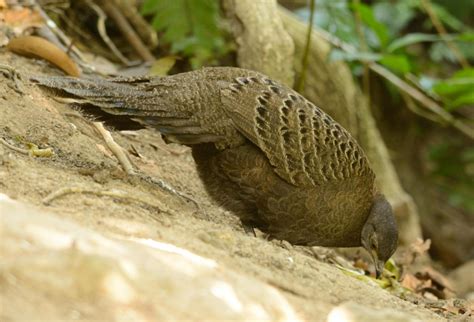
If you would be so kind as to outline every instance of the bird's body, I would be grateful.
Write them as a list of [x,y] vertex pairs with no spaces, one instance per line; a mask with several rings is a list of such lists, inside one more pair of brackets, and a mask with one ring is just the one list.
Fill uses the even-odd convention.
[[[167,140],[191,146],[202,178],[212,196],[240,216],[244,221],[253,223],[277,238],[287,240],[294,244],[332,246],[361,246],[361,234],[369,219],[375,201],[380,199],[375,184],[375,176],[363,151],[352,136],[328,115],[296,92],[256,72],[238,68],[216,67],[166,77],[99,80],[78,79],[63,77],[31,77],[34,82],[99,107],[106,112],[116,115],[126,115],[144,125],[159,130]],[[382,219],[394,226],[392,211]],[[391,238],[390,252],[396,247],[396,239]]]

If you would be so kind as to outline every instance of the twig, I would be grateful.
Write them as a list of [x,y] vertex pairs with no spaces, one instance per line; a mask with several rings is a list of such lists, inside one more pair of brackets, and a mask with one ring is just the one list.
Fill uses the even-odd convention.
[[163,190],[167,192],[178,196],[194,204],[197,209],[201,209],[198,203],[191,197],[177,190],[166,182],[160,179],[155,178],[147,175],[144,175],[140,173],[136,173],[134,176],[139,178],[141,180],[150,184],[155,185],[156,185]]
[[101,122],[92,122],[94,126],[102,136],[104,140],[108,147],[111,151],[117,158],[119,162],[124,170],[128,175],[134,175],[135,171],[130,161],[124,151],[123,148],[118,145],[114,140],[110,132],[106,130]]
[[[199,204],[191,197],[183,193],[178,191],[170,185],[164,181],[141,173],[134,170],[131,162],[129,158],[124,151],[114,140],[110,132],[106,130],[101,122],[92,122],[92,125],[99,131],[111,152],[116,156],[125,172],[131,177],[137,178],[143,182],[157,186],[164,191],[172,194],[182,198],[192,203],[199,209]],[[77,116],[73,114],[72,116]]]
[[311,44],[311,40],[313,29],[314,18],[315,12],[315,4],[316,0],[310,0],[310,19],[308,25],[308,30],[306,35],[306,39],[304,51],[302,60],[302,64],[301,75],[300,75],[296,89],[298,92],[302,92],[304,89],[305,82],[306,78],[306,74],[307,68],[310,49]]
[[1,143],[7,147],[13,150],[22,154],[28,155],[29,154],[29,150],[28,149],[24,149],[16,147],[10,144],[2,138],[0,138],[0,143]]
[[54,200],[69,194],[77,193],[82,194],[92,194],[98,196],[105,196],[125,200],[132,201],[144,204],[158,209],[163,212],[170,214],[174,214],[175,212],[165,205],[160,203],[158,204],[151,203],[150,201],[140,197],[132,195],[131,193],[114,189],[112,190],[104,190],[92,189],[77,187],[65,187],[57,190],[51,193],[42,200],[43,205],[48,205]]
[[[46,22],[46,25],[53,33],[57,35],[60,40],[65,44],[69,45],[73,43],[57,26],[56,24],[47,14],[41,7],[36,0],[35,3],[34,8]],[[71,51],[80,59],[80,63],[83,67],[85,64],[83,63],[87,61],[81,51],[75,46],[71,45]]]
[[[353,0],[354,7],[354,13],[356,28],[362,51],[364,52],[368,52],[368,47],[364,33],[362,25],[362,21],[359,9],[358,8],[360,5],[360,0]],[[367,60],[362,61],[364,67],[363,76],[363,88],[367,101],[369,107],[371,106],[370,87],[370,71],[369,66]]]
[[472,139],[474,139],[474,129],[465,124],[461,121],[456,119],[448,112],[444,110],[441,106],[418,90],[407,83],[395,75],[385,68],[372,62],[369,66],[375,72],[389,81],[395,86],[412,97],[414,99],[423,105],[431,111],[441,117],[446,123],[450,124]]
[[97,27],[99,34],[105,43],[109,48],[122,63],[127,66],[131,66],[131,62],[125,57],[115,45],[109,37],[106,30],[105,22],[107,17],[103,10],[99,6],[92,2],[93,1],[87,0],[87,4],[91,9],[95,11],[98,16]]
[[113,19],[117,26],[121,31],[124,36],[130,44],[140,56],[146,61],[153,61],[156,59],[144,44],[128,21],[123,15],[111,1],[106,1],[102,0],[100,2],[105,12]]
[[28,149],[24,149],[16,147],[10,144],[2,138],[0,138],[0,143],[13,150],[22,154],[28,155],[36,157],[50,157],[54,155],[54,152],[52,148],[39,148],[34,144],[29,144],[31,147]]
[[459,49],[457,45],[448,37],[448,34],[443,24],[440,20],[437,15],[434,11],[431,4],[430,0],[422,0],[421,2],[431,21],[437,32],[454,54],[459,62],[463,68],[469,68],[470,64]]
[[[369,68],[390,82],[402,91],[406,93],[433,113],[437,114],[445,122],[451,125],[473,140],[474,138],[474,129],[460,120],[455,118],[448,112],[443,109],[440,105],[417,89],[412,86],[391,72],[389,70],[374,62],[369,62]],[[333,45],[349,53],[353,53],[357,50],[352,46],[344,42],[325,31],[318,28],[319,35]]]
[[404,92],[400,92],[400,93],[408,108],[410,110],[414,113],[420,116],[430,120],[437,123],[444,124],[446,123],[436,115],[438,114],[432,114],[421,108],[416,104],[411,96]]
[[153,49],[158,46],[158,38],[157,33],[151,26],[143,17],[137,10],[135,6],[131,5],[129,1],[117,0],[112,0],[117,7],[124,15],[137,32],[140,37],[146,42],[149,48]]

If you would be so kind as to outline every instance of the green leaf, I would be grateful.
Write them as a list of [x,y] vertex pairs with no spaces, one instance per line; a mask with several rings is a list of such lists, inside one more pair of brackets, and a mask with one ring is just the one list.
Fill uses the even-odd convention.
[[422,33],[411,33],[396,39],[389,45],[388,44],[387,51],[389,52],[393,52],[398,49],[403,47],[417,43],[423,42],[427,42],[440,41],[441,39],[439,35],[430,34]]
[[459,107],[469,105],[474,105],[474,88],[473,91],[460,95],[450,102],[447,108],[449,110],[453,110]]
[[373,12],[371,7],[364,4],[352,4],[353,9],[357,11],[360,15],[363,22],[365,24],[371,29],[375,32],[380,42],[381,48],[385,48],[388,42],[389,38],[387,28],[383,24],[376,20]]
[[470,91],[474,92],[474,77],[467,77],[463,78],[457,77],[459,78],[451,78],[447,80],[440,82],[433,87],[434,91],[439,95],[445,96],[450,95],[454,95]]
[[464,69],[457,72],[450,78],[439,82],[433,87],[434,92],[441,96],[446,103],[447,109],[452,110],[461,106],[468,105],[474,105],[474,68],[467,68],[469,69]]
[[399,74],[403,75],[409,73],[411,70],[411,65],[409,59],[404,55],[384,55],[380,60],[379,62],[391,70]]
[[378,21],[386,26],[391,37],[396,37],[410,22],[416,15],[416,9],[409,3],[405,1],[378,1],[371,5],[374,11],[374,14],[377,20]]
[[146,0],[143,4],[140,11],[142,15],[148,15],[157,11],[158,9],[159,4],[157,1],[153,0]]
[[204,63],[213,56],[217,56],[225,54],[228,48],[224,39],[223,33],[220,28],[218,4],[217,0],[146,0],[141,9],[142,14],[153,14],[152,25],[156,31],[162,32],[161,39],[165,44],[170,44],[172,53],[181,53],[197,62]]
[[459,41],[474,42],[474,32],[466,32],[459,34],[457,38]]
[[153,63],[148,74],[152,76],[166,76],[173,67],[175,64],[178,57],[173,55],[169,55],[156,60]]
[[451,77],[453,78],[474,78],[474,68],[467,68],[458,71]]
[[458,19],[449,13],[444,7],[432,2],[431,3],[432,9],[433,9],[435,13],[441,21],[443,23],[450,27],[452,29],[456,31],[462,31],[464,28],[464,24]]

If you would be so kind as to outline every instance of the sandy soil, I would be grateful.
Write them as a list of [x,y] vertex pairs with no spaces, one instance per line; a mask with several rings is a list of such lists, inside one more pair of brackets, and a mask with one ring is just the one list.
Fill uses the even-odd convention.
[[[310,251],[301,247],[292,247],[285,242],[267,240],[247,234],[236,217],[215,205],[207,194],[198,176],[189,149],[176,145],[164,145],[158,133],[148,130],[141,130],[133,134],[112,131],[114,139],[131,154],[133,162],[141,172],[162,180],[193,199],[199,207],[154,185],[127,176],[89,121],[83,118],[69,106],[55,101],[35,86],[24,83],[20,85],[24,95],[12,90],[13,82],[0,74],[0,136],[12,145],[24,148],[23,142],[35,143],[41,148],[52,147],[55,156],[43,158],[23,155],[0,144],[0,193],[71,221],[107,237],[139,237],[167,242],[214,260],[227,269],[251,276],[278,289],[304,320],[325,320],[332,308],[348,301],[352,301],[370,309],[392,308],[422,320],[435,320],[439,317],[427,309],[403,300],[376,286],[349,276],[333,265],[318,261]],[[47,207],[41,200],[53,191],[68,187],[101,190],[119,190],[146,201],[137,202],[89,194],[71,194],[55,199]],[[0,62],[16,67],[20,73],[54,73],[45,63],[0,52]],[[1,300],[8,308],[2,316],[15,320],[14,311],[24,309],[31,293],[18,291],[1,294]],[[50,305],[47,298],[44,303],[30,310],[42,312],[42,306]],[[2,282],[2,289],[9,288],[8,283]]]

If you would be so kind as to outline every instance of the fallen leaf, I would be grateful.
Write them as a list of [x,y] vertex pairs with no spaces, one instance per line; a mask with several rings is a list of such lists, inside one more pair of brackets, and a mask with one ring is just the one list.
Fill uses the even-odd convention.
[[76,63],[60,48],[43,38],[34,36],[22,36],[17,38],[12,39],[7,46],[7,49],[17,54],[29,57],[36,57],[44,59],[55,65],[66,73],[71,76],[80,77],[81,72]]
[[448,279],[442,275],[442,274],[431,267],[427,266],[420,271],[415,274],[417,278],[422,279],[420,280],[430,281],[434,294],[443,299],[450,298],[454,296],[454,292],[452,287]]
[[430,248],[431,244],[431,240],[429,239],[423,241],[422,239],[418,238],[415,242],[410,245],[410,247],[414,254],[421,255],[427,252]]
[[[16,34],[20,34],[26,29],[32,27],[36,27],[43,26],[44,22],[43,18],[39,14],[39,13],[31,9],[27,8],[16,8],[14,9],[8,9],[0,11],[0,22],[2,22],[8,26],[15,28]],[[1,2],[0,7],[1,9]],[[5,6],[6,9],[6,3]]]
[[421,283],[421,281],[412,274],[408,273],[406,274],[405,274],[401,282],[401,284],[402,286],[415,292]]
[[166,76],[175,64],[177,59],[178,59],[178,56],[173,55],[169,55],[156,60],[153,64],[149,72],[150,76]]
[[405,249],[403,251],[398,261],[398,263],[402,265],[403,266],[408,266],[414,263],[415,259],[420,256],[426,253],[429,249],[431,245],[431,241],[430,239],[424,240],[418,238],[418,239]]

